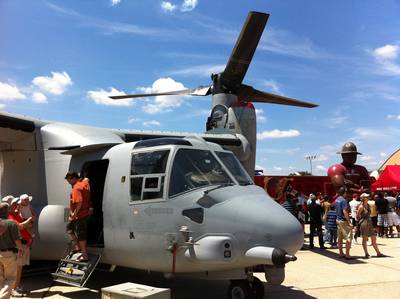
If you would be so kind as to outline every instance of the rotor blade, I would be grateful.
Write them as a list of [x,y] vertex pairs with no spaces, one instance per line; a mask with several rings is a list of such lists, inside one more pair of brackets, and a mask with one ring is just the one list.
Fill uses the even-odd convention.
[[156,93],[138,94],[123,95],[109,96],[110,98],[115,100],[131,98],[151,97],[153,96],[174,95],[186,95],[201,96],[205,96],[210,94],[211,92],[211,86],[199,86],[199,87],[191,89],[187,89],[175,91],[163,92]]
[[150,97],[154,96],[169,95],[181,95],[188,94],[190,93],[190,89],[184,89],[186,90],[173,91],[156,93],[138,94],[121,95],[113,96],[109,96],[110,98],[115,100],[131,98]]
[[251,102],[270,103],[275,104],[295,106],[301,107],[310,108],[318,107],[319,105],[298,100],[266,92],[260,91],[255,89],[250,86],[242,85],[239,89],[238,98],[243,101],[248,100]]
[[268,14],[257,12],[250,12],[248,16],[229,59],[225,69],[221,75],[224,83],[233,86],[240,84],[243,80],[258,44],[269,16]]

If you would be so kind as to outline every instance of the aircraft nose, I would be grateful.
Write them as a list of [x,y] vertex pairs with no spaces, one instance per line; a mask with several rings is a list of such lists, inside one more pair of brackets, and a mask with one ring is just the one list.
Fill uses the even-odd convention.
[[278,206],[282,210],[280,214],[281,214],[280,219],[276,219],[276,224],[270,228],[276,232],[272,234],[275,243],[277,247],[283,249],[288,253],[293,255],[303,246],[304,238],[304,231],[299,221],[291,214],[286,210]]
[[[237,192],[226,206],[222,207],[224,209],[225,219],[230,218],[229,225],[232,230],[236,232],[235,235],[241,238],[243,243],[250,247],[257,246],[264,246],[282,249],[288,253],[293,255],[302,247],[304,239],[304,234],[302,226],[296,218],[271,198],[260,188],[252,185],[243,196],[243,192]],[[225,221],[225,228],[227,224]]]

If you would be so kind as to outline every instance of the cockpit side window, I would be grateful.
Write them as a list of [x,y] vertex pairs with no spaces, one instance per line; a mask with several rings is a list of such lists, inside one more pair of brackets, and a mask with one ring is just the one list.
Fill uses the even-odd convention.
[[242,185],[249,185],[254,183],[252,181],[248,174],[241,165],[237,158],[232,154],[234,153],[224,152],[216,152],[217,155],[221,160],[226,167],[231,173],[241,186]]
[[154,199],[163,198],[165,175],[166,167],[170,150],[161,150],[157,151],[135,153],[132,155],[131,166],[131,201],[138,201]]
[[172,169],[170,181],[169,194],[170,197],[194,189],[209,185],[218,185],[233,184],[233,182],[220,164],[210,151],[205,150],[185,149],[179,149],[175,157]]

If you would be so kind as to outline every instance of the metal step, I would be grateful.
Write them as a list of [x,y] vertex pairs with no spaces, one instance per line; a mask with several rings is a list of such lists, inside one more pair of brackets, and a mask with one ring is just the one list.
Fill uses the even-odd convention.
[[64,258],[59,261],[58,267],[55,273],[51,273],[54,278],[54,281],[76,286],[83,287],[96,267],[100,259],[100,254],[89,254],[89,260],[86,262],[82,262],[75,260],[80,254],[74,255],[68,255]]
[[74,264],[74,265],[87,266],[89,265],[89,261],[85,262],[78,261],[71,259],[61,259],[60,262],[64,262]]
[[56,278],[59,278],[64,279],[70,281],[78,282],[79,284],[80,280],[81,282],[82,276],[74,276],[66,274],[58,273],[52,273],[52,276]]

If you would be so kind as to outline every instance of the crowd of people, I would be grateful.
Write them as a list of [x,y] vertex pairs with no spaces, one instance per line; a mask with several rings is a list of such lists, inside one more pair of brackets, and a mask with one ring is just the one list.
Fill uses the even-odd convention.
[[[10,195],[3,197],[0,204],[0,298],[21,297],[27,296],[29,292],[22,287],[21,283],[22,267],[30,264],[30,251],[35,238],[34,228],[37,217],[35,211],[31,205],[32,197],[27,194],[23,194],[18,197]],[[76,255],[78,261],[83,262],[88,261],[87,245],[87,225],[88,219],[93,210],[91,205],[89,180],[86,178],[80,178],[78,174],[74,172],[68,172],[65,177],[66,181],[70,184],[72,188],[70,198],[70,211],[66,231],[72,242],[71,253]]]
[[310,224],[309,245],[310,250],[314,248],[314,237],[318,236],[318,244],[320,249],[325,249],[327,243],[332,248],[338,248],[340,258],[351,259],[350,250],[352,242],[358,243],[360,238],[364,250],[365,258],[371,258],[368,249],[368,239],[374,249],[378,258],[386,256],[380,252],[376,240],[377,237],[385,238],[394,237],[400,237],[400,191],[396,194],[389,191],[384,193],[378,192],[370,194],[365,192],[361,194],[357,193],[351,194],[347,188],[342,186],[334,196],[330,197],[319,192],[315,194],[312,193],[307,197],[298,192],[297,194],[287,194],[286,199],[281,205],[295,216],[303,226],[306,222]]
[[21,297],[27,295],[21,284],[22,267],[30,264],[30,250],[34,236],[33,227],[36,220],[36,214],[30,203],[33,197],[23,194],[18,197],[10,195],[3,198],[0,204],[0,235],[0,271],[2,283],[0,290],[0,298],[7,298],[10,294],[15,297]]

